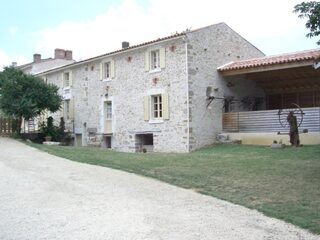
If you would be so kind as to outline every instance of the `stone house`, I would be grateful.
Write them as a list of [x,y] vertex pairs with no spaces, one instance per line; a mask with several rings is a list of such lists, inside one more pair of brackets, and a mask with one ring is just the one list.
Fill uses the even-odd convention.
[[[17,68],[28,74],[36,75],[46,71],[74,63],[72,51],[71,50],[67,50],[56,48],[54,51],[54,58],[41,58],[41,54],[35,53],[33,56],[33,61],[29,63],[22,65],[17,66],[17,62],[13,62],[12,65]],[[43,121],[47,116],[42,116],[39,118],[31,119],[27,121],[23,120],[21,132],[37,132],[39,129],[39,122]]]
[[264,56],[262,52],[234,31],[224,23],[220,23],[192,31],[180,33],[130,47],[128,42],[123,42],[122,49],[37,74],[48,82],[60,86],[60,93],[64,99],[62,111],[52,115],[57,122],[63,116],[67,127],[74,137],[74,145],[100,145],[117,150],[130,152],[143,151],[168,152],[189,152],[195,149],[214,143],[217,135],[222,129],[223,100],[208,106],[208,96],[214,95],[222,97],[229,93],[238,99],[249,94],[263,95],[263,91],[257,87],[250,79],[246,79],[231,89],[216,68],[231,61]]

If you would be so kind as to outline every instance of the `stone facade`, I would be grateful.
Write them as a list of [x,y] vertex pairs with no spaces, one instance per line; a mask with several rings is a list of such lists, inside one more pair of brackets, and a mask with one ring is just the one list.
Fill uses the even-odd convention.
[[[134,152],[144,149],[159,152],[187,152],[213,143],[217,134],[222,131],[222,101],[216,100],[207,107],[206,89],[211,86],[213,90],[213,95],[222,97],[235,92],[235,88],[243,91],[236,91],[244,95],[248,92],[253,93],[257,90],[251,82],[236,84],[234,89],[228,87],[226,82],[216,71],[217,67],[233,60],[263,56],[261,52],[236,33],[225,24],[221,23],[197,30],[162,39],[103,55],[39,74],[39,76],[46,78],[48,83],[52,83],[60,86],[60,93],[68,103],[68,110],[64,109],[59,113],[52,114],[56,121],[62,116],[67,117],[67,126],[74,135],[76,145],[87,145],[108,146],[119,151]],[[160,96],[162,117],[153,119],[156,102],[153,96]],[[160,63],[157,69],[149,70],[150,61],[158,56]],[[64,76],[66,72],[70,78],[69,86],[64,86]],[[100,76],[105,74],[106,68],[111,71],[110,76],[105,79]],[[111,114],[105,108],[109,103]],[[108,114],[110,115],[107,123]]]
[[[222,132],[222,117],[224,101],[220,99],[214,99],[207,108],[208,102],[206,95],[206,90],[209,85],[213,88],[212,96],[219,97],[233,96],[238,99],[249,94],[258,95],[264,94],[261,89],[255,88],[255,84],[250,81],[236,81],[223,79],[216,70],[221,65],[237,60],[264,56],[263,53],[235,32],[224,23],[214,25],[200,29],[187,34],[188,40],[188,68],[189,98],[189,120],[190,144],[189,151],[214,143],[216,138],[217,134]],[[228,81],[232,82],[233,87],[228,87]]]

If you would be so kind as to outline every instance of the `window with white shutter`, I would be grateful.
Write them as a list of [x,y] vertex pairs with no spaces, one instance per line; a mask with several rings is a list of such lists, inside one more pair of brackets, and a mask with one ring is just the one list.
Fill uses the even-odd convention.
[[149,72],[160,71],[160,70],[165,68],[165,48],[158,48],[158,49],[147,51],[145,55],[145,71]]
[[114,60],[105,60],[100,63],[100,80],[103,81],[107,81],[113,79],[115,76],[115,65]]

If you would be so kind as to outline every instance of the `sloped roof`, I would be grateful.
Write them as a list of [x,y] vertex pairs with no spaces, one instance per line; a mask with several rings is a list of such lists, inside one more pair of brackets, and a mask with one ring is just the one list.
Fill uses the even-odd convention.
[[253,68],[258,67],[274,65],[278,64],[289,63],[320,59],[320,48],[316,49],[308,50],[298,52],[288,53],[276,55],[267,56],[258,58],[254,58],[250,59],[231,62],[222,66],[218,67],[217,71],[224,72],[232,70],[237,70]]
[[110,52],[100,55],[90,58],[80,61],[75,62],[70,64],[43,72],[41,74],[49,72],[55,70],[57,70],[72,66],[73,66],[94,60],[112,55],[130,50],[156,43],[163,41],[172,39],[186,35],[186,32],[182,32],[180,33],[176,33],[172,35],[161,38],[159,38],[155,40],[150,41],[135,45],[129,46],[131,47],[124,48],[114,51]]

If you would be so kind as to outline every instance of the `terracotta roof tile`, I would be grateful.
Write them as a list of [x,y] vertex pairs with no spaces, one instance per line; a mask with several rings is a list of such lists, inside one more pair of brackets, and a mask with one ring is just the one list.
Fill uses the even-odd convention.
[[110,52],[100,55],[90,58],[80,61],[79,61],[53,69],[43,72],[41,74],[69,67],[87,62],[104,57],[108,57],[107,56],[119,53],[129,50],[145,46],[167,40],[175,38],[186,35],[186,32],[183,32],[179,33],[175,33],[175,34],[154,40],[131,46],[127,48],[123,48],[115,51]]
[[320,49],[313,49],[311,50],[307,50],[298,52],[288,53],[263,57],[250,59],[231,62],[220,67],[218,67],[218,71],[222,72],[232,70],[236,70],[252,68],[271,65],[287,63],[304,61],[309,60],[315,60],[320,58]]

